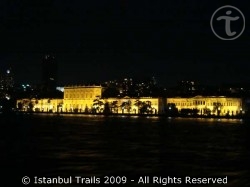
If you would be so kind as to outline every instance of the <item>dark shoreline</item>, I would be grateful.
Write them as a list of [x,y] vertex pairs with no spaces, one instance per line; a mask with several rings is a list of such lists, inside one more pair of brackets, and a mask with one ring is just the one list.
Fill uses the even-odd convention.
[[4,117],[21,116],[39,115],[58,116],[62,116],[60,115],[67,116],[73,116],[71,115],[78,116],[82,116],[80,115],[89,116],[95,116],[120,117],[157,117],[176,118],[194,118],[215,119],[250,119],[250,116],[211,116],[193,115],[187,115],[189,116],[183,115],[176,115],[158,114],[122,114],[112,113],[108,114],[100,113],[82,113],[66,112],[68,113],[60,112],[61,113],[54,112],[56,113],[48,112],[12,112],[10,113],[1,113],[0,116]]

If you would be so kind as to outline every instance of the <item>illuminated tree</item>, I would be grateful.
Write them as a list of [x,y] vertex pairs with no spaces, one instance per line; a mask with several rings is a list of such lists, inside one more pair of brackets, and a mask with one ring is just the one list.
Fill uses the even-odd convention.
[[106,114],[110,114],[111,112],[109,104],[109,102],[107,102],[104,104],[104,108],[103,113]]
[[129,100],[124,102],[123,102],[120,107],[121,107],[122,111],[122,113],[124,113],[124,109],[125,111],[126,109],[129,114],[131,111],[131,101]]
[[86,104],[84,112],[87,113],[89,113],[89,109],[87,105]]
[[138,99],[139,100],[136,100],[134,105],[137,106],[138,110],[138,113],[141,114],[146,114],[144,113],[148,114],[152,114],[153,113],[153,109],[151,105],[152,104],[151,101],[143,101],[143,102]]
[[34,105],[32,101],[31,100],[28,106],[30,106],[28,108],[29,112],[33,112]]
[[143,105],[143,102],[138,99],[137,99],[134,104],[137,108],[138,110],[139,115],[141,113],[141,109]]
[[101,101],[100,96],[97,96],[95,100],[93,102],[93,111],[94,113],[98,113],[101,112],[102,106],[105,104],[103,103],[105,102]]
[[110,105],[111,112],[118,113],[118,101],[112,101]]
[[204,115],[210,116],[211,114],[211,110],[208,108],[204,108]]
[[219,116],[221,112],[223,105],[219,102],[214,102],[213,105],[213,113],[215,113]]
[[146,102],[142,102],[142,105],[140,109],[140,113],[144,114],[144,113],[148,114],[152,114],[153,113],[151,103],[151,101],[144,101]]

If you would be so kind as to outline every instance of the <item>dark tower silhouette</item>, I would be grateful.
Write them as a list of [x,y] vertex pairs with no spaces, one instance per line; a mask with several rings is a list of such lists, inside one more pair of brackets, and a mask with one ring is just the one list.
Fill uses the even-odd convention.
[[54,56],[52,55],[45,55],[42,62],[42,75],[43,89],[45,92],[49,92],[54,91],[56,90],[57,80],[57,73],[58,69],[57,62]]
[[11,89],[13,89],[14,85],[14,81],[12,69],[10,68],[9,67],[6,71],[5,76],[5,88],[7,91]]

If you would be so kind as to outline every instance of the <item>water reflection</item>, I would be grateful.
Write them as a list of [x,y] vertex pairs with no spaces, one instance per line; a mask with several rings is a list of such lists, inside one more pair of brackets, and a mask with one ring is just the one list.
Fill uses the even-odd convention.
[[[243,180],[246,184],[250,184],[247,180],[249,176],[247,164],[249,160],[249,125],[248,121],[220,119],[198,119],[176,118],[150,117],[126,116],[122,117],[78,115],[72,115],[48,116],[42,115],[40,116],[24,117],[23,119],[8,121],[11,126],[4,125],[0,132],[2,139],[0,143],[2,152],[1,157],[1,166],[6,169],[13,168],[14,174],[22,176],[27,175],[56,176],[69,176],[73,175],[88,176],[93,175],[97,176],[110,175],[141,176],[145,175],[174,176],[178,177],[187,176],[202,176],[207,177],[212,176],[216,177],[228,175],[231,187],[241,185]],[[2,124],[8,122],[0,119]]]

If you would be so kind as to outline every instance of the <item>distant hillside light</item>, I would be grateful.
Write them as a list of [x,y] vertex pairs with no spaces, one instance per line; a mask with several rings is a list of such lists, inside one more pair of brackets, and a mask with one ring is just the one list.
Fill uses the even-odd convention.
[[10,70],[7,70],[7,74],[10,74]]

